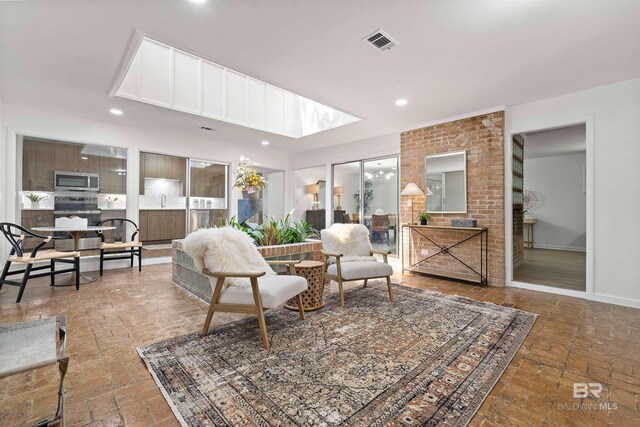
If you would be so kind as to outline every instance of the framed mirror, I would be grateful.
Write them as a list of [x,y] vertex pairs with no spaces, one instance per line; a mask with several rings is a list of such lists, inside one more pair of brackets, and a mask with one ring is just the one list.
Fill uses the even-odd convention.
[[436,213],[466,213],[467,209],[466,178],[466,151],[462,151],[430,156],[425,157],[425,187],[429,189],[433,194],[427,196],[427,210]]

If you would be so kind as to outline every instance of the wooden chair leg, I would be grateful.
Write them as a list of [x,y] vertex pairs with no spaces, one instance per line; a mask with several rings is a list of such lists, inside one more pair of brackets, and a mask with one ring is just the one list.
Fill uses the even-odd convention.
[[138,248],[138,262],[139,272],[141,272],[142,266],[142,248]]
[[342,280],[340,276],[338,278],[339,291],[340,297],[340,303],[341,307],[344,307],[344,293]]
[[55,269],[55,260],[53,259],[51,259],[50,264],[50,273],[51,271],[50,278],[50,286],[55,286],[55,273],[54,275]]
[[364,279],[364,283],[363,287],[366,287],[368,283],[368,279]]
[[251,284],[254,298],[254,302],[256,306],[258,320],[263,346],[267,350],[269,350],[270,345],[269,341],[263,307],[262,306],[261,299],[259,291],[258,282],[256,278],[251,278]]
[[301,294],[298,294],[296,298],[298,306],[298,308],[301,320],[304,320],[304,313],[303,304],[301,296]]
[[99,272],[100,276],[103,276],[104,258],[104,251],[102,248],[100,251],[100,257]]
[[25,272],[23,276],[22,281],[16,301],[16,303],[20,303],[22,297],[28,280],[30,275],[31,270],[34,264],[28,263],[25,269]]
[[386,277],[388,289],[390,301],[393,301],[392,286],[391,280],[389,275]]
[[211,300],[210,305],[205,322],[201,335],[205,335],[208,333],[210,325],[215,309],[215,304],[217,304],[225,279],[223,277],[219,277],[217,281],[216,287],[213,293]]

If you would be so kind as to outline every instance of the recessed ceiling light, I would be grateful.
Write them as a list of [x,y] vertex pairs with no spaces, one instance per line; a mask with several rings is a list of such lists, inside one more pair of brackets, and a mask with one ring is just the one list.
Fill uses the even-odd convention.
[[265,146],[266,146],[270,144],[270,142],[266,140],[264,140],[260,143]]
[[116,115],[118,116],[123,115],[123,111],[119,109],[113,108],[109,110],[111,114]]
[[188,0],[194,3],[204,3],[208,0]]
[[81,156],[81,159],[84,160],[88,160],[88,157],[84,156]]
[[407,100],[403,98],[400,98],[395,101],[396,106],[403,106],[407,105]]

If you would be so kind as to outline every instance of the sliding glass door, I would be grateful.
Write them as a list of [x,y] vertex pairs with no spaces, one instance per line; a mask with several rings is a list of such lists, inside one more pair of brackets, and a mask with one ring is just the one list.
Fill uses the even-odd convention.
[[374,249],[387,250],[393,254],[397,254],[398,234],[398,209],[399,205],[398,170],[398,158],[394,156],[385,158],[373,159],[333,165],[333,223],[358,223],[363,224],[370,230],[370,238]]

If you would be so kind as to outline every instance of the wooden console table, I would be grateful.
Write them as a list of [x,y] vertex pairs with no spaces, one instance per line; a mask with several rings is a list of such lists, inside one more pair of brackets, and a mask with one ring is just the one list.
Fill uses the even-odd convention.
[[[479,284],[480,286],[488,284],[488,229],[485,227],[464,227],[421,225],[403,224],[402,226],[404,239],[404,231],[408,229],[409,235],[408,254],[403,255],[402,260],[402,265],[403,271],[409,271],[441,277],[449,278]],[[450,252],[452,249],[466,242],[477,238],[480,240],[479,249],[479,259],[480,271],[472,267],[466,262]],[[427,266],[428,261],[441,254],[450,256],[469,270],[469,273],[449,271]],[[436,252],[416,261],[413,258],[413,238],[415,232],[436,246],[439,250]],[[450,231],[465,231],[471,234],[449,245],[437,243],[434,238],[429,236],[429,231],[445,232]],[[404,262],[408,257],[408,263]]]

